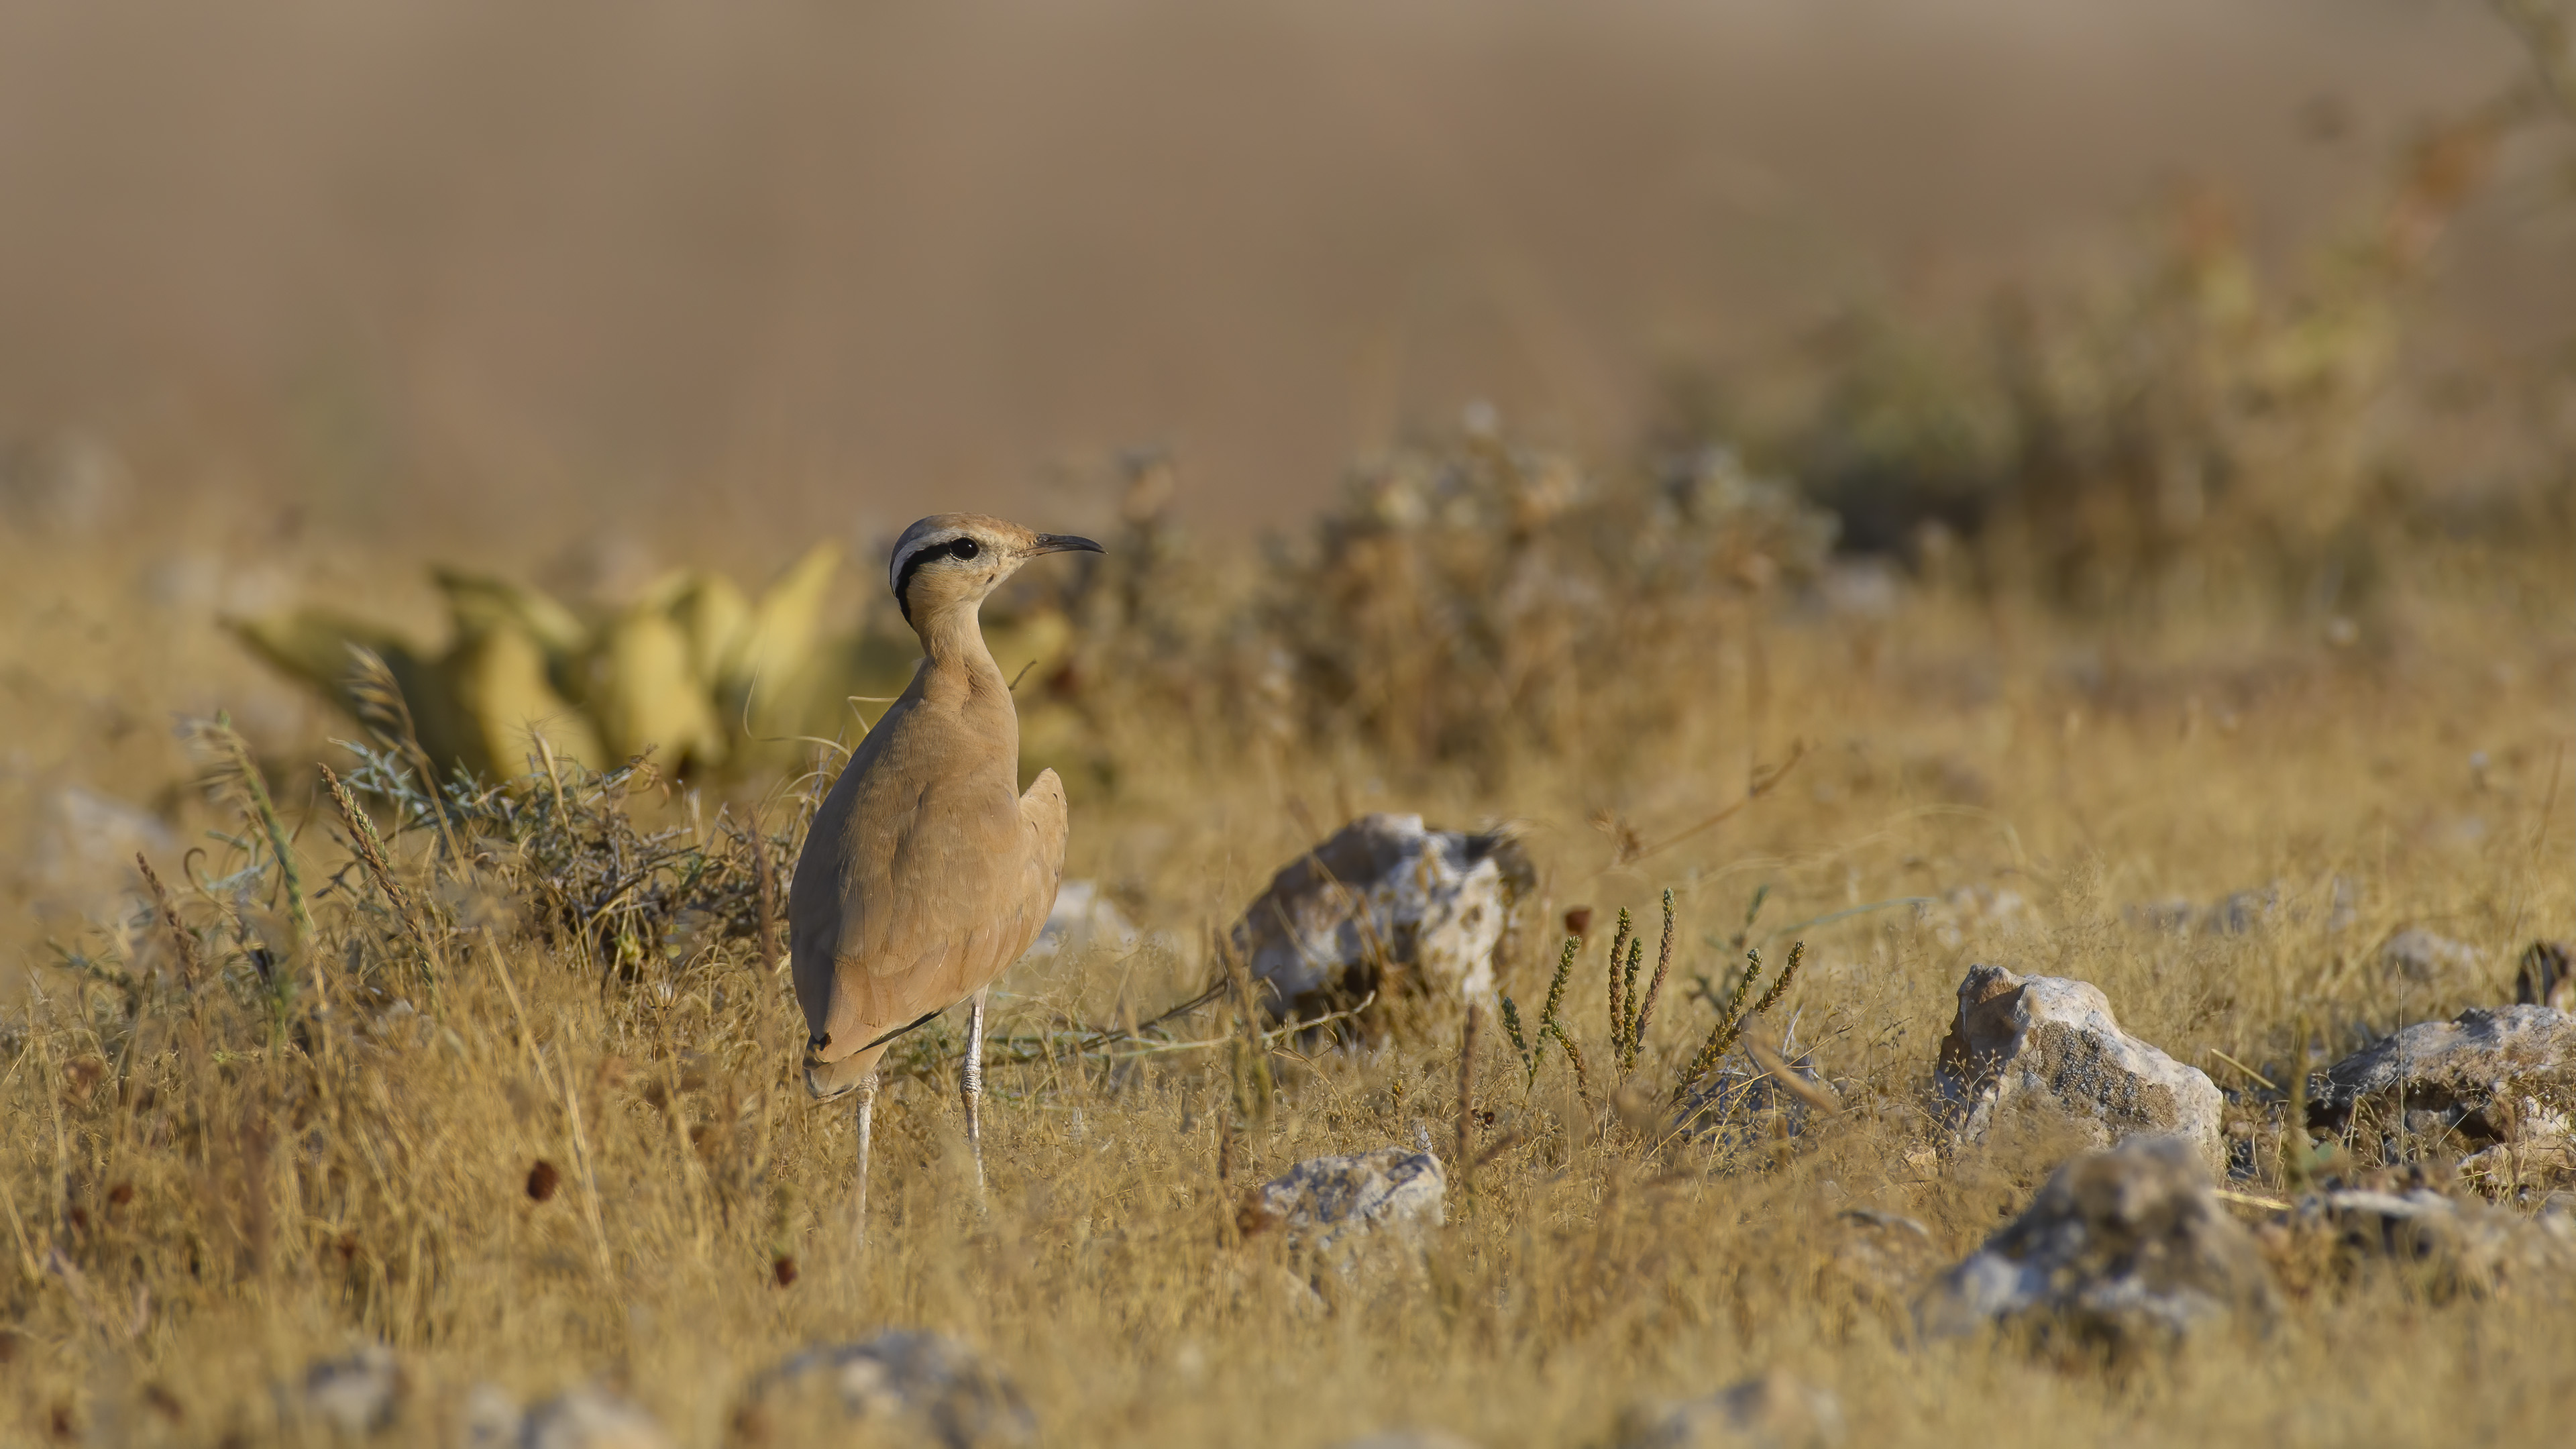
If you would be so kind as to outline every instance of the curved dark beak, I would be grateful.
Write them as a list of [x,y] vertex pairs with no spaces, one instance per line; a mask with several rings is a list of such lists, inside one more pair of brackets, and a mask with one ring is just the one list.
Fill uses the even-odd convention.
[[1032,556],[1049,553],[1067,551],[1084,551],[1105,554],[1106,550],[1098,543],[1090,539],[1073,535],[1037,534],[1035,543],[1029,552]]

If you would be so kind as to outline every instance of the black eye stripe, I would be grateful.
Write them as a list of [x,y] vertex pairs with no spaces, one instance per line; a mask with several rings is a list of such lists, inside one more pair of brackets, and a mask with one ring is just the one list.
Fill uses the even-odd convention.
[[979,557],[980,549],[976,541],[968,537],[961,537],[945,543],[922,547],[906,558],[895,580],[894,593],[903,616],[909,623],[910,617],[908,589],[915,573],[926,564],[936,559],[951,558],[963,561]]

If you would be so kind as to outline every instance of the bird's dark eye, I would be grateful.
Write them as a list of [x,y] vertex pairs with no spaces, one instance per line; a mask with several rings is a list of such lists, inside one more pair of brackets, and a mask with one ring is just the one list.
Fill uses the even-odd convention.
[[961,560],[972,560],[979,555],[979,547],[975,540],[968,538],[961,538],[952,542],[947,548],[952,557]]

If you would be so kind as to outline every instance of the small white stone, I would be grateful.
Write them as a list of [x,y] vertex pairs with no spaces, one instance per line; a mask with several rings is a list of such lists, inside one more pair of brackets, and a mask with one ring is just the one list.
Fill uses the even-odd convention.
[[1620,1449],[1830,1449],[1846,1436],[1840,1401],[1830,1390],[1803,1382],[1782,1371],[1776,1370],[1738,1383],[1706,1398],[1632,1409],[1624,1416],[1618,1442]]
[[406,1383],[400,1365],[390,1350],[382,1345],[367,1345],[339,1358],[315,1362],[306,1371],[301,1396],[305,1417],[346,1438],[362,1437],[390,1427],[398,1415]]
[[517,1441],[518,1449],[671,1449],[672,1441],[652,1417],[635,1404],[605,1390],[585,1387],[569,1391],[530,1408],[520,1426]]
[[1001,1449],[1035,1442],[1036,1421],[1010,1378],[964,1344],[933,1334],[891,1330],[864,1341],[810,1348],[784,1361],[753,1387],[748,1412],[777,1421],[782,1431],[811,1431],[834,1418],[868,1426],[868,1432],[908,1442],[935,1442],[949,1449]]
[[2481,955],[2474,947],[2421,928],[2413,928],[2393,934],[2380,948],[2379,960],[2383,969],[2412,981],[2431,982],[2467,976],[2480,965]]
[[1445,1173],[1438,1159],[1429,1153],[1388,1146],[1371,1153],[1310,1159],[1249,1193],[1239,1222],[1246,1232],[1283,1231],[1292,1250],[1329,1259],[1348,1277],[1356,1271],[1363,1248],[1419,1248],[1444,1221]]
[[1110,897],[1091,880],[1072,879],[1061,882],[1048,919],[1022,959],[1043,960],[1078,956],[1095,945],[1116,958],[1132,954],[1145,939]]

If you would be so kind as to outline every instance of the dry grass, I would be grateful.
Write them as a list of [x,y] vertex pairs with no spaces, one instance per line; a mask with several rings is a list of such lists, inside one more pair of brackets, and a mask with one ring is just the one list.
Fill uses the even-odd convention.
[[[2071,632],[2045,614],[1917,593],[1886,616],[1744,607],[1641,685],[1682,717],[1599,774],[1522,751],[1505,770],[1347,768],[1359,746],[1279,744],[1260,771],[1221,768],[1224,741],[1194,737],[1158,771],[1131,762],[1077,814],[1074,873],[1103,880],[1173,944],[1020,968],[1001,1021],[1036,1060],[994,1067],[988,1212],[968,1198],[949,1077],[906,1078],[881,1106],[871,1247],[850,1232],[849,1114],[806,1104],[790,1073],[795,1009],[782,979],[757,969],[757,922],[665,892],[625,930],[584,929],[548,891],[586,880],[545,822],[555,780],[521,780],[514,804],[459,811],[478,866],[439,864],[434,823],[380,816],[409,916],[327,834],[348,822],[295,778],[272,778],[315,922],[305,952],[273,871],[196,889],[269,857],[234,795],[186,809],[235,838],[171,879],[198,958],[228,986],[195,992],[157,915],[77,946],[98,970],[43,968],[5,1031],[9,1436],[122,1443],[274,1442],[274,1383],[348,1340],[381,1337],[414,1365],[405,1437],[437,1443],[470,1381],[535,1392],[596,1377],[625,1384],[691,1444],[719,1441],[745,1378],[797,1345],[889,1325],[945,1329],[987,1349],[1022,1382],[1054,1442],[1322,1443],[1384,1425],[1433,1422],[1494,1444],[1597,1442],[1632,1399],[1699,1391],[1780,1364],[1839,1390],[1862,1442],[2537,1439],[2571,1407],[2562,1365],[2576,1322],[2548,1295],[2437,1303],[2391,1273],[2318,1288],[2265,1340],[2215,1343],[2116,1377],[1995,1346],[1912,1347],[1902,1297],[1853,1275],[1837,1210],[1860,1205],[1914,1214],[1955,1254],[2021,1202],[2064,1145],[2034,1142],[1953,1156],[1925,1114],[1924,1091],[1952,984],[1974,958],[2095,980],[2134,1029],[2243,1089],[2223,1054],[2281,1079],[2294,1019],[2352,1036],[2508,994],[2514,948],[2576,926],[2564,757],[2576,671],[2564,583],[2532,561],[2431,551],[2366,637],[2344,646],[2305,626]],[[1419,1280],[1305,1309],[1228,1223],[1239,1188],[1303,1156],[1453,1134],[1460,1021],[1441,1006],[1372,1054],[1302,1057],[1275,1045],[1276,1106],[1241,1118],[1217,1015],[1180,1017],[1153,1051],[1060,1029],[1148,1015],[1202,983],[1201,942],[1326,815],[1378,806],[1523,820],[1551,915],[1575,903],[1655,921],[1665,885],[1678,893],[1677,959],[1634,1072],[1668,1085],[1715,1021],[1681,990],[1695,972],[1727,991],[1746,947],[1808,942],[1808,961],[1780,1004],[1848,1105],[1787,1140],[1738,1133],[1729,1149],[1641,1140],[1622,1110],[1597,943],[1561,1012],[1596,1077],[1586,1098],[1553,1054],[1526,1087],[1500,1031],[1482,1033],[1478,1170]],[[741,811],[648,790],[632,802],[671,855],[718,861],[717,901],[756,899]],[[2123,908],[2278,885],[2275,916],[2240,934],[2143,927]],[[2478,972],[2425,984],[2381,972],[2371,950],[2390,929],[2422,922],[2479,948]],[[1715,829],[1633,858],[1732,801],[1797,739],[1810,753],[1775,790]],[[1507,988],[1534,1002],[1553,959],[1514,962]],[[792,791],[763,818],[792,837]]]

